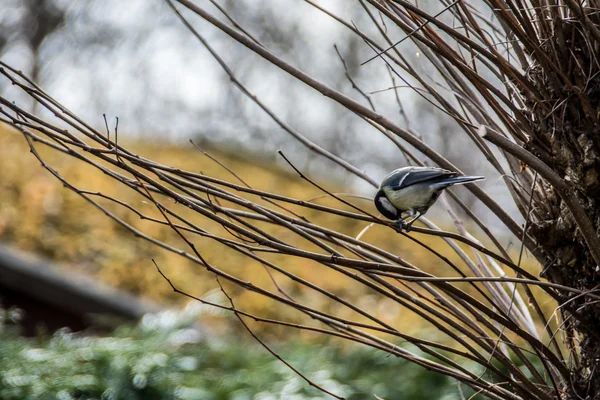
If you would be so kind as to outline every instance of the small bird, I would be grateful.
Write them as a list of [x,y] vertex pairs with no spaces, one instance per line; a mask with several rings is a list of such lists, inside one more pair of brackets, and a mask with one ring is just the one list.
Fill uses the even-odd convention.
[[[484,179],[482,176],[455,176],[459,173],[439,168],[409,166],[395,170],[386,176],[382,182],[374,199],[375,206],[382,215],[391,220],[396,220],[400,232],[404,227],[407,232],[411,229],[412,224],[434,204],[443,190],[455,184],[463,184]],[[410,221],[405,222],[409,217],[413,217]],[[403,218],[402,213],[408,213]]]

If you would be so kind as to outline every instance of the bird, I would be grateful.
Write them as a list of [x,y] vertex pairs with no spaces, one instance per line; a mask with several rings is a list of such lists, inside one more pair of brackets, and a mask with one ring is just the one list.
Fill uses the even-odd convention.
[[[457,176],[458,173],[440,168],[408,166],[393,171],[384,178],[374,198],[374,202],[377,209],[385,218],[396,221],[397,230],[401,232],[403,228],[408,232],[415,221],[428,211],[438,198],[443,190],[455,184],[463,184],[485,179],[483,176]],[[410,221],[405,220],[412,217]]]

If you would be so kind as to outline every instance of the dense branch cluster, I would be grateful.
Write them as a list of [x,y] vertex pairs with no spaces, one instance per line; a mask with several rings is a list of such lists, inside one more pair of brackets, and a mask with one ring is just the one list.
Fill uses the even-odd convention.
[[[55,115],[58,121],[45,121],[0,96],[1,121],[19,130],[42,166],[68,187],[138,237],[195,262],[214,277],[230,304],[209,304],[232,311],[258,341],[271,351],[246,323],[247,319],[327,334],[368,345],[452,377],[490,399],[518,399],[599,398],[600,380],[596,372],[600,343],[595,306],[598,302],[596,266],[600,264],[600,240],[597,233],[600,212],[595,199],[598,193],[598,68],[596,56],[600,38],[595,7],[570,1],[444,1],[432,12],[405,0],[357,0],[376,31],[375,35],[308,0],[304,1],[358,35],[375,54],[371,62],[384,62],[393,80],[400,80],[456,122],[455,140],[472,141],[482,156],[503,178],[525,223],[520,225],[492,197],[475,184],[467,186],[471,194],[487,207],[522,244],[517,260],[503,248],[499,239],[453,192],[449,194],[483,233],[480,241],[468,232],[447,201],[444,205],[456,223],[458,233],[445,232],[425,218],[426,227],[398,235],[398,240],[414,240],[444,262],[448,268],[435,275],[374,243],[333,230],[302,216],[303,208],[368,224],[389,225],[367,209],[318,185],[300,171],[285,154],[281,155],[299,176],[338,202],[337,208],[248,187],[232,170],[230,181],[171,167],[132,153],[118,143],[118,133],[100,132],[69,111],[24,75],[2,62],[1,75]],[[346,76],[365,102],[357,101],[296,68],[272,52],[213,0],[224,20],[189,0],[177,0],[178,6],[166,0],[184,24],[220,64],[236,87],[272,118],[280,128],[313,151],[374,186],[378,184],[363,171],[315,143],[289,125],[246,88],[215,50],[183,15],[183,8],[218,28],[256,54],[364,119],[413,163],[423,166],[423,156],[439,167],[462,172],[412,131],[402,128],[378,111],[364,90],[357,87],[344,63]],[[385,298],[419,315],[445,338],[439,341],[406,334],[402,326],[393,326],[369,310],[326,290],[268,259],[272,253],[309,260],[363,285],[379,298]],[[45,161],[39,146],[46,147],[101,170],[155,206],[159,216],[149,216],[117,198],[73,186]],[[278,290],[260,287],[205,259],[195,242],[209,239],[262,264],[272,274]],[[308,326],[247,313],[226,290],[231,283],[312,317],[314,324]],[[290,279],[354,312],[355,319],[344,318],[300,302],[276,284],[278,279]],[[179,245],[166,243],[122,220],[110,208],[125,207],[140,218],[170,227],[181,239]],[[434,83],[401,52],[402,40],[411,39],[436,77]],[[458,264],[418,240],[419,234],[438,235],[461,260]],[[520,266],[524,250],[532,252],[545,269],[533,274]],[[556,324],[539,304],[553,300],[561,320]],[[183,217],[176,206],[185,206],[195,212],[195,219]],[[415,354],[396,343],[407,340],[424,354]],[[208,220],[224,229],[216,231],[205,228]],[[290,243],[287,234],[301,239]],[[207,301],[179,291],[202,302]],[[319,386],[302,375],[312,385]]]

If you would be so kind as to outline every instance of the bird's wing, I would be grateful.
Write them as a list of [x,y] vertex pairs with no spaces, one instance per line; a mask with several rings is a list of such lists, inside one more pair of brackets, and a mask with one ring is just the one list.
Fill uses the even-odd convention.
[[395,179],[395,182],[390,182],[389,185],[392,190],[398,190],[422,182],[434,180],[441,178],[450,177],[455,175],[458,173],[438,168],[414,168],[398,179]]

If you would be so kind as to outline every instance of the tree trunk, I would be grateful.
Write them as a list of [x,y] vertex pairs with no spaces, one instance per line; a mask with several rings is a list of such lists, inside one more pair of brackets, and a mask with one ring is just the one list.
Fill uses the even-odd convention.
[[[569,184],[593,225],[597,236],[600,223],[600,128],[597,121],[600,110],[600,77],[597,73],[590,76],[590,71],[597,71],[598,42],[590,42],[589,30],[582,24],[567,24],[561,21],[561,27],[556,29],[557,43],[548,42],[541,48],[545,53],[552,54],[555,47],[564,51],[558,58],[564,62],[557,66],[563,77],[559,73],[548,74],[547,69],[539,64],[534,66],[530,72],[532,80],[546,99],[550,99],[553,111],[550,117],[537,111],[534,104],[528,104],[530,124],[538,128],[531,136],[537,138],[524,146],[543,160]],[[600,268],[592,256],[589,247],[569,210],[553,186],[546,185],[543,190],[548,207],[540,210],[541,218],[532,224],[530,233],[540,245],[545,257],[542,276],[551,281],[586,291],[594,291],[600,287]],[[574,385],[571,398],[600,399],[600,303],[581,296],[573,296],[572,300],[565,296],[564,302],[569,301],[569,311],[575,314],[576,318],[570,317],[562,328],[570,346],[578,347],[581,354],[581,364],[573,366]],[[570,84],[563,84],[566,78]]]

